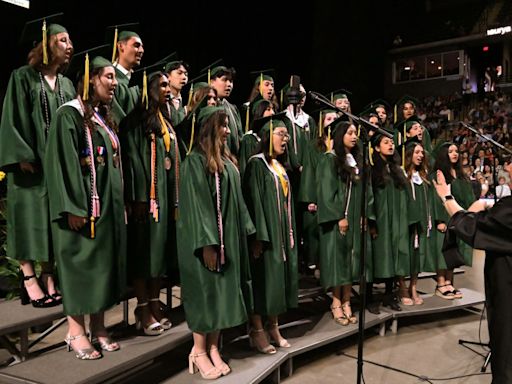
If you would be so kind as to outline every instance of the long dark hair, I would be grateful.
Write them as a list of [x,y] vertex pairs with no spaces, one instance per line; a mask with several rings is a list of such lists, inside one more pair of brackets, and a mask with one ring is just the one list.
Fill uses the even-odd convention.
[[[346,160],[347,151],[343,142],[344,136],[348,130],[353,124],[347,121],[343,121],[338,123],[335,127],[334,138],[334,143],[333,147],[336,154],[335,161],[336,166],[338,174],[343,181],[350,179],[354,180],[358,178],[358,176],[355,172],[355,169],[349,166]],[[362,164],[360,149],[357,144],[350,152],[354,158],[356,162],[358,168],[360,168],[361,162]]]
[[[84,109],[84,122],[90,129],[95,130],[95,125],[92,121],[92,117],[94,114],[93,104],[97,101],[95,97],[95,91],[94,87],[90,86],[89,89],[89,98],[87,101],[83,101]],[[95,106],[107,125],[116,132],[118,132],[118,127],[113,118],[111,111],[112,109],[111,104],[106,104],[101,102]],[[77,94],[80,98],[83,93],[83,76],[80,76],[77,87]],[[99,68],[91,71],[90,76],[91,78],[95,76],[101,76],[105,68]]]
[[[427,155],[422,144],[418,143],[414,145],[410,145],[406,146],[405,157],[405,163],[407,178],[410,180],[414,171],[418,171],[419,175],[424,182],[430,185],[430,181],[428,179],[428,171],[427,164],[429,163]],[[414,153],[417,146],[422,147],[424,154],[423,160],[419,167],[416,167],[413,163],[412,158]]]
[[[392,181],[396,188],[401,189],[407,185],[407,181],[403,171],[400,167],[400,157],[395,149],[393,156],[385,156],[385,158],[378,152],[374,150],[372,157],[374,165],[372,168],[372,183],[375,188],[384,188],[389,181]],[[384,136],[381,136],[374,146],[379,146]]]
[[160,110],[165,120],[170,122],[168,110],[165,103],[163,104],[160,103],[160,81],[163,75],[167,78],[167,76],[164,72],[159,71],[152,75],[148,80],[148,106],[146,110],[146,103],[142,101],[142,96],[140,97],[138,102],[134,109],[130,112],[128,116],[136,116],[142,123],[148,137],[153,134],[161,138],[162,134],[161,123],[158,116],[158,111]]
[[446,180],[447,184],[450,184],[454,179],[454,178],[450,170],[454,169],[456,174],[456,178],[464,180],[468,180],[462,168],[462,157],[459,152],[459,157],[457,162],[454,166],[450,161],[448,153],[451,146],[454,145],[459,149],[458,145],[454,143],[446,143],[442,145],[437,154],[434,167],[434,170],[441,170]]
[[227,116],[226,112],[221,110],[214,113],[210,116],[202,123],[198,134],[194,143],[194,147],[204,154],[206,158],[206,162],[205,166],[210,173],[223,172],[225,166],[223,158],[227,158],[233,162],[236,166],[237,162],[236,160],[231,154],[226,144],[225,146],[219,135],[219,131],[225,124]]

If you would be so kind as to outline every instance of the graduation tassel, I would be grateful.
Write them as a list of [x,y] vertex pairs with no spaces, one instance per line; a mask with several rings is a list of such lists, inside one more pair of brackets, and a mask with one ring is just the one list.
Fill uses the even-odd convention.
[[245,127],[245,132],[247,133],[249,129],[249,125],[250,111],[250,102],[247,106],[246,110]]
[[86,52],[85,59],[84,75],[83,82],[83,99],[84,101],[88,100],[89,96],[89,83],[90,79],[89,78],[89,56]]
[[330,99],[331,103],[334,103],[334,96],[333,92],[331,92]]
[[331,135],[331,128],[329,125],[328,129],[327,146],[327,151],[325,152],[330,152],[332,150]]
[[186,104],[190,105],[191,101],[192,101],[194,85],[195,84],[191,83],[188,96],[188,103]]
[[263,97],[263,73],[260,73],[259,90],[261,96]]
[[90,227],[91,239],[94,239],[95,237],[95,218],[96,217],[92,216],[90,218]]
[[145,101],[146,107],[146,111],[148,108],[148,94],[147,83],[147,79],[146,70],[144,70],[143,77],[143,82],[142,99],[142,103],[144,103]]
[[373,165],[374,167],[373,158],[373,148],[370,142],[369,145],[369,161],[372,167]]
[[272,159],[273,151],[273,123],[271,118],[269,122],[270,123],[270,127],[269,140],[270,141],[269,146],[269,154]]
[[117,47],[118,33],[118,29],[117,27],[115,28],[114,37],[113,49],[112,58],[112,63],[114,63],[116,59],[117,51]]
[[212,69],[208,68],[208,72],[207,79],[208,85],[211,85],[211,70]]
[[323,115],[322,111],[320,111],[319,122],[319,137],[321,137],[323,136],[324,126]]
[[282,109],[283,107],[283,90],[281,90],[280,93],[280,103]]
[[191,152],[193,144],[194,138],[195,129],[196,115],[194,112],[192,116],[191,133],[191,137],[188,148],[187,155]]
[[396,124],[397,120],[397,106],[395,103],[394,108],[394,124]]
[[47,37],[47,31],[46,20],[43,21],[42,32],[42,38],[43,58],[43,63],[44,65],[48,65],[48,56]]
[[404,137],[403,135],[401,142],[402,140],[402,167],[405,171],[405,150],[406,132],[406,125],[404,122],[404,128],[403,133],[404,131]]

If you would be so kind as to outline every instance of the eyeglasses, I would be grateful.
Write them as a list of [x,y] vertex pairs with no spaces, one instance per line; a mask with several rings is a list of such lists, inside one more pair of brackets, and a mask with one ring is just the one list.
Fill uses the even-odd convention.
[[277,135],[284,139],[288,140],[290,139],[290,135],[287,133],[280,131],[282,132],[273,132],[274,135]]

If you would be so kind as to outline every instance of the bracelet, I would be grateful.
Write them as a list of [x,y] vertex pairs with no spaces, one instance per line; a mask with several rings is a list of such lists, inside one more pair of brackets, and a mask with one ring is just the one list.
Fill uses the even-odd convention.
[[444,205],[445,204],[447,204],[445,203],[449,200],[455,200],[453,196],[454,195],[447,195],[441,198]]

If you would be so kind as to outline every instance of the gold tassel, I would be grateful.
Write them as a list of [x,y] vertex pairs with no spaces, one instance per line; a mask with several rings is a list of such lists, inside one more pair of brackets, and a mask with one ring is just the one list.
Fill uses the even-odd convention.
[[406,125],[404,122],[404,131],[403,129],[404,135],[400,141],[401,141],[402,147],[402,167],[405,171],[405,149],[406,131]]
[[191,83],[188,96],[188,103],[186,104],[190,105],[191,101],[192,101],[193,93],[194,84],[192,83]]
[[332,150],[331,135],[331,126],[328,127],[327,145],[327,151],[325,152],[328,152]]
[[95,237],[95,218],[96,217],[92,216],[90,218],[90,225],[91,239],[94,239]]
[[396,124],[397,120],[397,106],[395,103],[394,110],[394,124]]
[[261,72],[260,74],[259,91],[261,96],[263,97],[263,75]]
[[334,103],[334,95],[332,91],[331,94],[330,99],[331,103]]
[[281,90],[280,93],[280,102],[281,108],[282,110],[284,106],[283,105],[283,90]]
[[246,111],[245,128],[245,132],[248,132],[249,128],[250,108],[251,104],[250,104],[248,105],[247,106]]
[[192,116],[192,122],[191,133],[191,137],[188,150],[187,153],[187,155],[191,152],[193,144],[195,129],[196,116],[195,112]]
[[146,107],[146,111],[148,108],[148,94],[147,83],[147,79],[146,70],[144,70],[143,77],[143,82],[142,99],[142,103],[144,103],[145,101]]
[[179,209],[176,207],[174,211],[174,220],[177,221],[179,217]]
[[90,80],[89,67],[89,54],[87,53],[86,52],[85,59],[84,75],[83,80],[83,100],[85,101],[89,99],[89,84]]
[[319,137],[322,137],[323,135],[324,126],[323,115],[322,111],[320,111],[319,122]]
[[373,148],[370,142],[369,145],[369,161],[372,167],[373,165],[374,167],[373,156]]
[[208,85],[211,85],[211,70],[212,69],[208,68],[208,76],[207,74]]
[[114,36],[113,50],[112,57],[112,63],[114,63],[116,59],[117,51],[117,47],[118,33],[118,29],[116,26]]
[[358,134],[357,132],[358,139],[360,137],[361,127],[361,125],[358,125]]
[[270,121],[270,132],[269,141],[270,139],[269,148],[269,154],[271,158],[273,154],[273,123],[271,118]]
[[44,65],[48,65],[48,58],[47,35],[47,31],[46,20],[43,21],[42,32],[42,38],[43,58],[43,63]]

